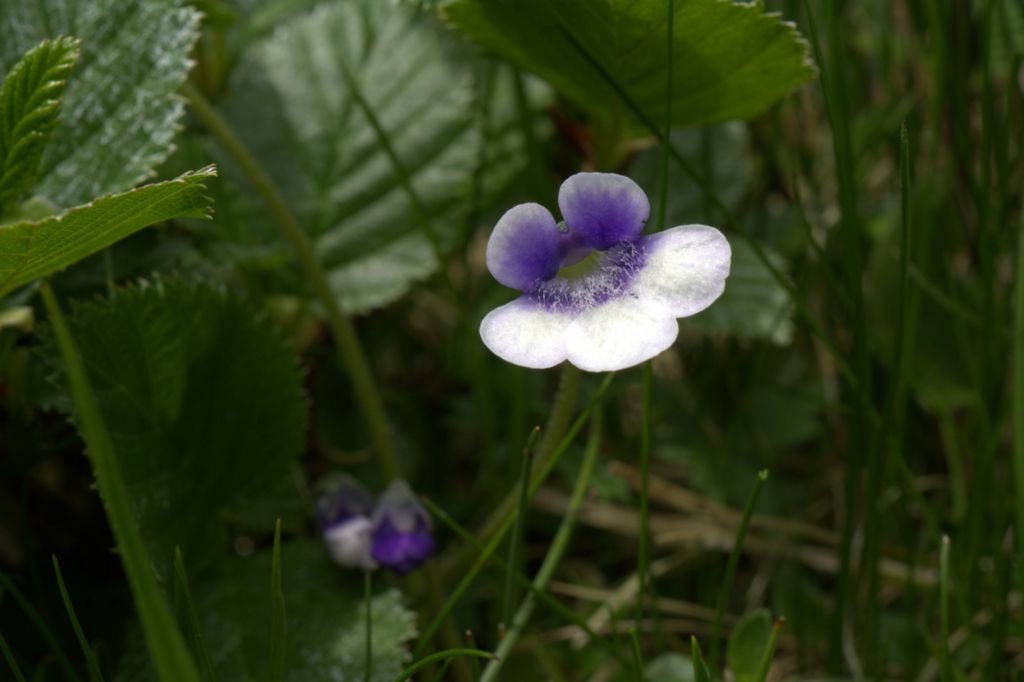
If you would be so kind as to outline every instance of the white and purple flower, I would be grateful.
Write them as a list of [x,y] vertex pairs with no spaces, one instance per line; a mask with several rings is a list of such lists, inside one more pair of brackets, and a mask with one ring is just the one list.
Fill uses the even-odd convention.
[[416,568],[434,553],[435,547],[430,518],[427,512],[406,483],[401,480],[394,480],[382,495],[374,515],[371,556],[375,561],[390,568],[401,575]]
[[645,236],[641,234],[651,209],[644,191],[628,177],[611,173],[578,173],[562,183],[557,201],[564,221],[558,224],[547,209],[535,203],[518,204],[502,216],[489,239],[486,256],[488,269],[500,283],[523,292],[519,298],[490,312],[482,321],[480,331],[483,342],[493,353],[513,364],[536,369],[552,367],[566,360],[584,371],[614,371],[636,365],[655,356],[670,347],[678,335],[678,319],[702,311],[722,294],[730,270],[731,248],[723,235],[715,228],[702,225],[681,226]]
[[334,562],[342,566],[371,571],[380,566],[388,567],[400,574],[404,574],[419,566],[434,553],[435,548],[430,517],[404,481],[398,480],[392,482],[376,504],[368,491],[356,480],[344,475],[332,475],[321,483],[316,505],[316,515],[328,553]]

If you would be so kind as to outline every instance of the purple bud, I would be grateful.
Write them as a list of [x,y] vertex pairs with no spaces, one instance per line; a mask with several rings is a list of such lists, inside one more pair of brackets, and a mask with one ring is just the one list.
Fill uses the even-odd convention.
[[380,499],[373,520],[371,556],[379,564],[390,568],[401,575],[416,568],[435,552],[435,547],[429,515],[404,481],[397,480],[392,482]]
[[373,498],[359,482],[345,475],[339,474],[324,479],[317,486],[319,493],[316,500],[316,515],[329,554],[334,562],[342,566],[372,570],[377,567],[370,554],[372,523],[370,515],[373,507]]

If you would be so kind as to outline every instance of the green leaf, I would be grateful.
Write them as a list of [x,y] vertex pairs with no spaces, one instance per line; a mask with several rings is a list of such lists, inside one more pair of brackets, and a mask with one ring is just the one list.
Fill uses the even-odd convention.
[[[465,234],[478,182],[485,201],[500,191],[526,167],[527,159],[516,108],[511,69],[497,69],[488,107],[487,165],[478,169],[482,141],[474,69],[479,63],[438,26],[436,20],[407,3],[354,0],[322,7],[283,23],[268,40],[253,46],[254,59],[242,66],[229,98],[220,104],[223,114],[271,176],[310,235],[343,310],[357,313],[389,303],[438,269],[437,259],[395,170],[365,115],[346,88],[338,64],[349,64],[361,93],[386,135],[446,252]],[[231,192],[224,215],[249,231],[267,224],[267,215],[231,162],[223,159],[225,193]],[[279,265],[266,257],[265,242],[276,237],[266,228],[248,267],[261,267],[278,277]],[[544,89],[533,81],[528,94],[533,106],[543,98]]]
[[[625,114],[620,99],[587,55],[629,92],[644,112],[658,122],[665,119],[666,84],[664,76],[665,4],[662,0],[610,0],[602,3],[589,0],[454,0],[443,6],[443,14],[456,28],[505,59],[539,75],[601,123],[611,124]],[[681,0],[675,3],[672,101],[673,125],[685,126],[753,116],[814,75],[807,45],[792,24],[764,12],[762,3],[738,3],[715,0]],[[629,119],[635,128],[640,122]]]
[[61,38],[56,40],[46,40],[28,52],[5,77],[0,88],[0,216],[16,200],[28,192],[36,180],[41,159],[57,120],[58,109],[67,79],[78,57],[79,41],[69,38]]
[[711,682],[712,678],[703,657],[697,638],[691,635],[691,647],[693,678],[696,682]]
[[769,612],[765,608],[745,615],[737,625],[729,640],[727,650],[727,662],[734,675],[737,682],[751,682],[756,680],[766,652],[771,645],[773,627],[773,621]]
[[[361,574],[334,566],[319,542],[293,541],[281,546],[281,580],[288,605],[286,627],[288,635],[284,667],[288,682],[319,682],[323,680],[363,681],[364,664],[364,609]],[[221,569],[195,590],[204,633],[216,645],[211,652],[218,682],[245,682],[265,678],[270,654],[267,645],[267,627],[271,620],[272,603],[267,587],[272,565],[272,551],[265,550],[248,557],[226,559]],[[373,660],[371,682],[391,682],[410,658],[405,644],[416,635],[415,614],[405,607],[398,590],[390,590],[372,598]],[[119,662],[119,680],[147,680],[153,677],[136,633],[129,639],[129,653]]]
[[82,39],[81,57],[68,82],[61,106],[60,118],[43,158],[35,191],[62,208],[82,204],[106,193],[123,191],[148,178],[169,153],[184,109],[177,94],[190,68],[189,53],[197,37],[199,14],[179,0],[6,0],[0,3],[0,73],[6,72],[24,53],[44,39],[70,35]]
[[[304,446],[306,411],[296,353],[264,322],[257,319],[246,305],[204,285],[160,280],[116,291],[111,298],[77,305],[69,322],[78,344],[113,442],[117,466],[125,482],[134,514],[159,577],[168,583],[175,546],[180,546],[191,570],[199,573],[230,548],[225,519],[269,491],[277,492],[277,483],[290,475],[291,466]],[[262,581],[264,600],[270,571],[268,566]],[[261,624],[265,644],[267,619]]]
[[178,217],[209,218],[210,202],[204,193],[204,182],[217,174],[212,166],[199,171],[187,173],[173,180],[149,185],[120,194],[103,197],[90,203],[38,221],[27,220],[0,226],[0,295],[76,262],[147,226]]

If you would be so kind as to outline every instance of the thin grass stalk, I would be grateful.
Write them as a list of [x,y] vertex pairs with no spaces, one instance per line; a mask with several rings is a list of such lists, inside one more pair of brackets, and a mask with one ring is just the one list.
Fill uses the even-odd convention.
[[[507,575],[511,574],[514,580],[524,589],[533,593],[541,603],[545,605],[557,616],[581,629],[591,640],[595,641],[624,666],[628,665],[629,661],[617,646],[591,628],[585,619],[547,592],[536,590],[531,580],[519,570],[511,567],[496,554],[491,560],[496,568]],[[429,498],[423,497],[422,501],[434,517],[439,519],[477,552],[481,554],[487,549],[470,532],[456,522],[448,513]]]
[[280,682],[284,679],[285,669],[286,609],[286,605],[283,591],[281,561],[281,519],[276,519],[272,553],[271,578],[271,621],[269,651],[269,662],[267,679],[271,682]]
[[198,657],[203,679],[209,682],[214,682],[216,677],[212,661],[194,604],[188,580],[181,548],[176,546],[174,556],[175,590],[183,596],[187,618],[192,636],[194,648]]
[[75,670],[65,652],[42,616],[32,605],[25,596],[4,573],[0,571],[0,585],[5,593],[9,593],[41,636],[49,649],[66,679],[72,682],[81,682],[81,678]]
[[719,590],[714,619],[711,632],[710,655],[711,668],[716,671],[720,669],[721,651],[721,634],[725,610],[729,599],[744,540],[760,493],[768,477],[768,470],[762,470],[757,474],[754,486],[747,501],[727,564],[725,574]]
[[6,639],[0,633],[0,652],[2,652],[4,658],[7,663],[13,677],[16,682],[27,682],[15,657],[8,644]]
[[[568,548],[578,513],[588,490],[600,447],[602,420],[599,406],[594,412],[584,456],[571,498],[555,537],[535,578],[533,584],[537,591],[544,591]],[[536,602],[532,591],[523,600],[495,653],[496,658],[487,665],[481,678],[481,682],[493,682],[498,679],[504,662],[516,645],[533,612]]]
[[508,566],[512,569],[507,572],[502,601],[501,622],[506,624],[511,615],[512,601],[514,597],[515,573],[519,564],[519,555],[527,510],[529,483],[531,475],[532,454],[534,445],[540,432],[540,427],[535,427],[529,435],[522,452],[522,459],[519,483],[519,498],[512,531],[509,540]]
[[52,555],[52,560],[55,576],[64,606],[76,637],[85,658],[89,678],[91,682],[103,682],[103,676],[93,650],[86,637],[78,619],[65,584],[56,555]]
[[[504,518],[498,520],[483,551],[451,592],[438,612],[434,620],[425,628],[414,649],[413,658],[422,655],[442,624],[498,548],[513,524],[513,514],[511,509]],[[582,411],[567,432],[558,446],[533,477],[529,492],[531,500],[574,440],[579,431],[589,418],[591,413],[598,405],[615,375],[608,372],[586,408]]]

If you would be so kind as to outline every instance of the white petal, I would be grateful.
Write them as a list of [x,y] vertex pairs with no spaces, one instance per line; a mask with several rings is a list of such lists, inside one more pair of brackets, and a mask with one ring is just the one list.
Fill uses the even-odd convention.
[[327,529],[322,534],[329,554],[334,562],[342,566],[372,570],[377,566],[371,557],[371,539],[372,523],[370,519],[365,517],[355,517],[347,521]]
[[484,344],[494,353],[508,362],[528,368],[541,369],[554,366],[565,360],[565,332],[573,317],[563,314],[550,312],[522,297],[489,312],[481,323],[480,332]]
[[657,355],[672,345],[678,334],[678,324],[674,316],[662,306],[629,297],[614,300],[580,314],[570,326],[566,335],[566,347],[569,361],[575,366],[588,371],[615,371],[636,365]]
[[706,308],[723,293],[730,269],[731,249],[725,237],[716,228],[700,225],[687,225],[673,228],[647,237],[647,260],[634,282],[632,291],[639,299],[661,303],[677,318],[692,315]]

